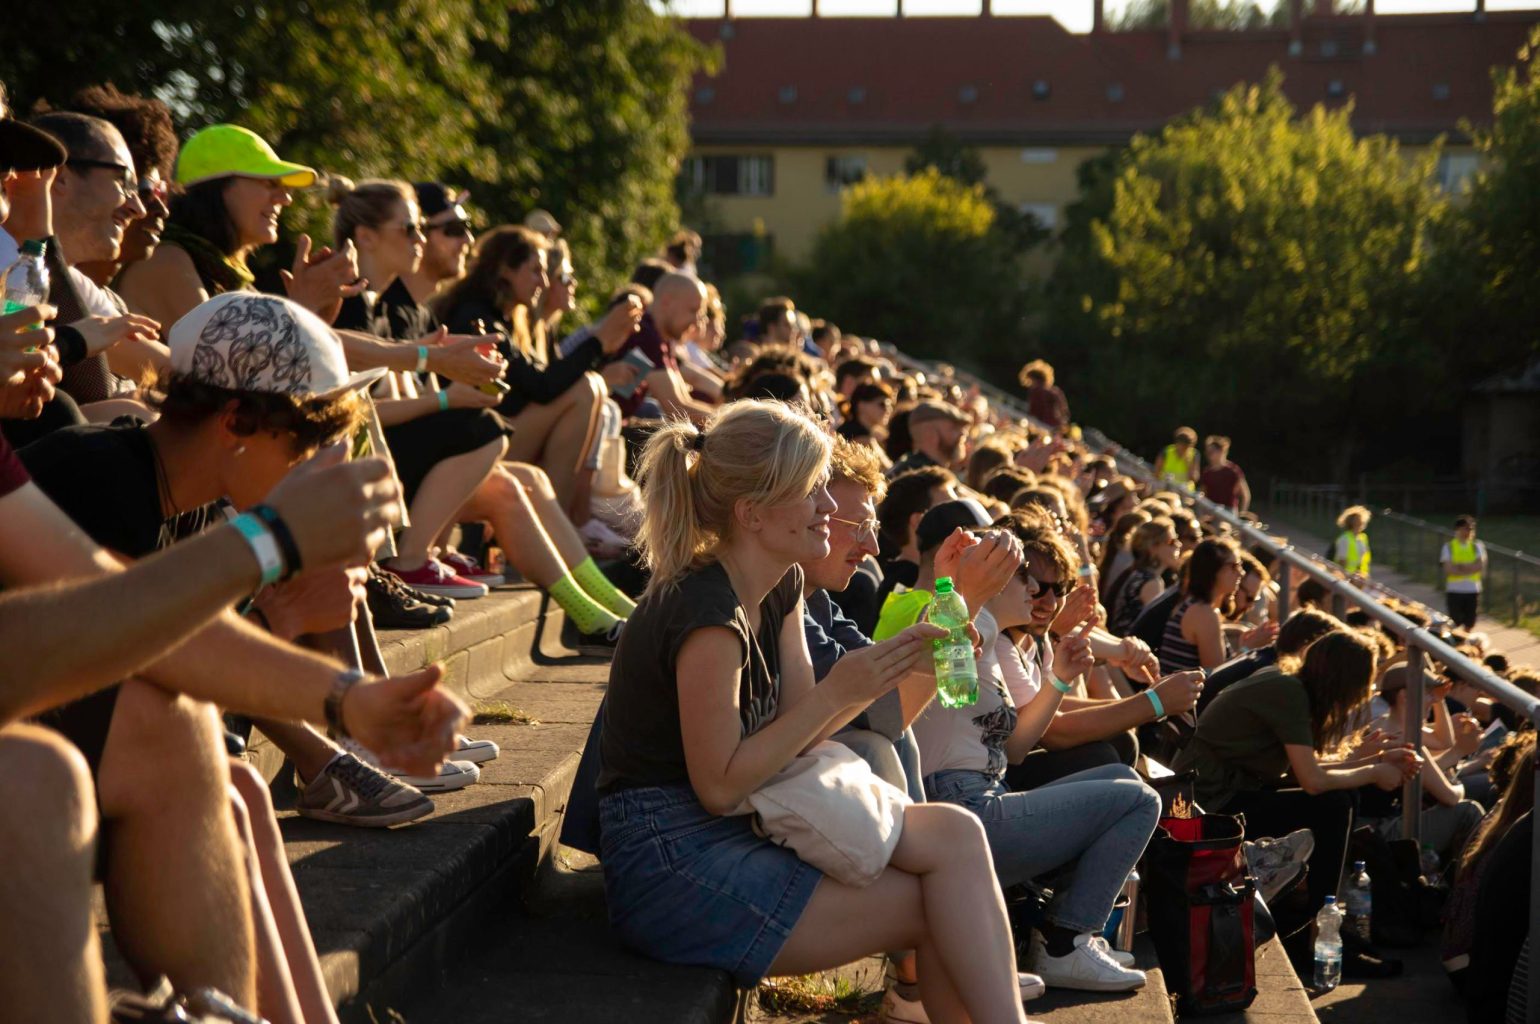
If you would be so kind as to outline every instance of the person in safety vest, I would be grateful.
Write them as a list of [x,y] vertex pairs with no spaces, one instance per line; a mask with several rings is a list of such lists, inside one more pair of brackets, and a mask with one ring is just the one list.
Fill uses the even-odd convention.
[[1166,446],[1156,460],[1156,474],[1162,480],[1172,480],[1189,490],[1194,490],[1199,476],[1199,458],[1197,452],[1197,434],[1192,428],[1183,426],[1175,431],[1173,443]]
[[1458,625],[1468,630],[1475,627],[1479,606],[1483,577],[1488,565],[1488,556],[1484,544],[1475,538],[1476,520],[1473,516],[1461,515],[1454,521],[1455,535],[1443,546],[1439,558],[1445,581],[1447,615]]
[[1370,575],[1371,551],[1365,530],[1371,518],[1371,512],[1364,506],[1352,506],[1343,511],[1337,519],[1337,525],[1341,531],[1334,544],[1332,552],[1332,560],[1342,566],[1349,573],[1366,577]]

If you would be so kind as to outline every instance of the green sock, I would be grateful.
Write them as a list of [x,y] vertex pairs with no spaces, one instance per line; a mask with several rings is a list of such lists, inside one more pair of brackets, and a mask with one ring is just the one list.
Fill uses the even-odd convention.
[[563,576],[548,588],[550,595],[563,609],[582,633],[591,634],[607,631],[621,620],[593,600],[569,573]]
[[636,604],[606,577],[591,555],[571,570],[571,575],[588,595],[605,608],[619,618],[626,619],[636,610]]

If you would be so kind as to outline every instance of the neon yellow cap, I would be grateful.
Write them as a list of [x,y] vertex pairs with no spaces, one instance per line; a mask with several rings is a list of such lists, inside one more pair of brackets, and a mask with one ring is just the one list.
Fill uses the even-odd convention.
[[268,143],[252,131],[236,125],[217,124],[196,132],[181,148],[176,167],[176,180],[185,187],[221,177],[238,175],[279,180],[285,185],[301,188],[312,185],[318,176],[311,167],[281,160]]

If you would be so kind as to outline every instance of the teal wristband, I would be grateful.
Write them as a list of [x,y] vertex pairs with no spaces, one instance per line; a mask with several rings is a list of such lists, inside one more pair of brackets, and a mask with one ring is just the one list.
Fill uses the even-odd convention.
[[1144,696],[1148,699],[1154,709],[1157,721],[1165,719],[1167,715],[1160,698],[1152,687],[1143,691]]
[[429,347],[425,345],[419,345],[417,348],[418,357],[416,367],[416,372],[420,374],[428,372],[429,352]]
[[446,412],[449,408],[449,398],[447,390],[440,390],[437,394],[437,398],[440,410]]
[[1068,694],[1073,687],[1069,684],[1059,679],[1056,675],[1050,674],[1049,679],[1050,683],[1056,690],[1062,694]]
[[258,560],[261,572],[261,584],[266,585],[277,582],[283,574],[284,564],[273,534],[261,520],[249,513],[243,513],[230,521],[250,547]]

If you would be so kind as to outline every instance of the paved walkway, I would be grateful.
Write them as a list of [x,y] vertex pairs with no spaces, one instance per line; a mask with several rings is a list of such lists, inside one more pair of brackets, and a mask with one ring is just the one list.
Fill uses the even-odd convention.
[[[1505,654],[1513,665],[1527,664],[1540,666],[1540,636],[1483,615],[1478,618],[1478,629],[1488,635],[1491,650]],[[1415,581],[1389,568],[1376,565],[1373,571],[1374,578],[1409,598],[1441,611],[1444,607],[1444,594],[1428,584]],[[1272,522],[1277,531],[1285,534],[1294,547],[1309,551],[1324,551],[1327,545],[1326,540],[1276,517]]]

